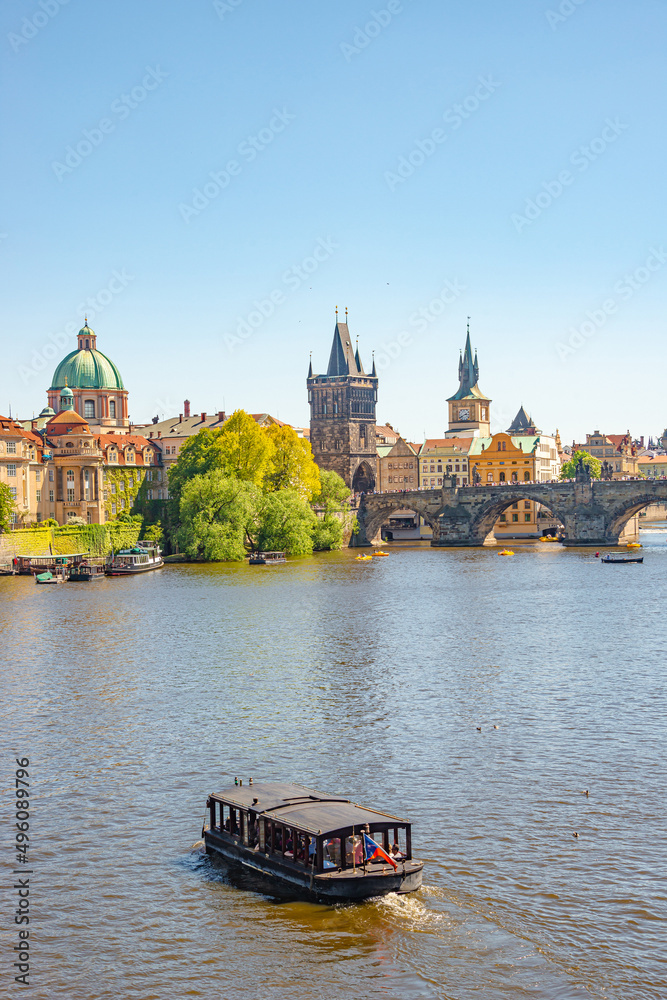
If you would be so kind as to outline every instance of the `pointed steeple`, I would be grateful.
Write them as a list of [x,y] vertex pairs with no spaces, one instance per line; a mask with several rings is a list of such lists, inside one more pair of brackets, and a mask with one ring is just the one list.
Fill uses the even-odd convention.
[[358,337],[356,340],[355,361],[359,374],[365,374],[359,352],[358,343]]
[[327,376],[334,376],[355,375],[360,373],[352,346],[347,322],[338,322],[338,312],[336,308],[336,324],[327,373]]
[[312,360],[312,353],[311,351],[309,363],[308,378],[309,378],[313,377]]
[[459,376],[459,388],[453,396],[448,398],[448,402],[465,399],[472,396],[481,399],[487,399],[481,391],[478,385],[479,375],[479,367],[477,351],[473,354],[471,346],[469,316],[468,319],[465,346],[460,355],[458,372]]

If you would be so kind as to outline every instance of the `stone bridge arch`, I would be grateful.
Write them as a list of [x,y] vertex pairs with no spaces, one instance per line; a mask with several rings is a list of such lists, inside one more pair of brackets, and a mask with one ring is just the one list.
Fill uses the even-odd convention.
[[495,524],[499,516],[510,508],[515,503],[525,500],[536,502],[548,509],[562,524],[566,523],[566,511],[558,502],[553,492],[545,490],[526,484],[517,483],[517,486],[502,487],[502,496],[496,496],[480,504],[470,520],[470,538],[472,544],[482,544],[493,530]]
[[654,493],[642,492],[615,505],[607,514],[606,536],[610,540],[616,542],[629,520],[646,506],[661,501]]
[[430,525],[436,537],[438,529],[437,516],[426,501],[422,502],[414,499],[414,493],[407,495],[396,494],[396,499],[386,494],[377,499],[374,497],[362,500],[357,515],[359,526],[359,531],[357,535],[353,534],[350,540],[350,546],[362,546],[371,544],[378,534],[383,526],[395,512],[402,510],[409,510],[421,517]]

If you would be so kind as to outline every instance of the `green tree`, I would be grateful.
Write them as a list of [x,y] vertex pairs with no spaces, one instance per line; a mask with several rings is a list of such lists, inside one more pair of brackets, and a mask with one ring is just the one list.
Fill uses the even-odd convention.
[[274,490],[290,489],[309,501],[321,491],[319,470],[313,458],[310,443],[297,435],[296,431],[290,426],[270,425],[265,432],[274,447],[265,476],[264,484],[267,489]]
[[242,560],[245,554],[245,526],[252,521],[261,494],[253,484],[230,478],[218,469],[194,477],[183,485],[179,507],[180,523],[178,530],[178,539],[181,550],[190,557],[213,561]]
[[243,410],[236,410],[220,431],[219,452],[221,469],[228,476],[261,486],[267,472],[274,450],[274,446],[266,431],[259,427],[255,420]]
[[576,468],[581,457],[584,464],[588,469],[592,479],[600,479],[601,473],[601,463],[599,460],[583,450],[575,451],[568,462],[563,463],[560,474],[560,480],[575,479]]
[[178,506],[184,485],[196,476],[203,475],[216,469],[222,469],[221,443],[222,431],[218,429],[204,428],[197,434],[187,440],[180,450],[179,456],[176,462],[169,471],[169,491]]
[[340,476],[332,471],[320,471],[320,478],[321,484],[319,493],[314,499],[314,505],[323,511],[323,516],[317,520],[313,534],[314,550],[318,551],[342,548],[344,530],[341,515],[345,509],[344,504],[350,495],[350,490]]
[[278,490],[261,495],[255,509],[247,520],[245,529],[248,546],[254,551],[283,551],[292,555],[302,555],[311,554],[313,550],[313,533],[316,523],[316,516],[308,503],[294,490]]
[[158,545],[162,544],[164,540],[164,532],[160,520],[144,528],[143,535],[143,539],[149,541],[153,542]]
[[10,515],[15,509],[15,502],[10,487],[3,483],[0,483],[0,532],[6,532],[10,530]]

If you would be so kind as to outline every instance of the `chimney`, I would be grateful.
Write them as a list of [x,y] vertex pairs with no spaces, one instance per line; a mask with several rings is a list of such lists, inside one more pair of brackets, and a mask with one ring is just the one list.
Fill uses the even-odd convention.
[[219,411],[218,414],[218,422],[222,423],[225,421],[226,417],[225,411]]
[[179,423],[183,421],[183,415],[181,412],[179,415]]
[[203,424],[206,420],[207,415],[206,412],[202,412],[201,415],[201,421]]
[[186,419],[191,417],[190,416],[190,401],[185,399],[184,404],[184,415]]
[[161,431],[157,431],[157,437],[160,438],[161,438]]

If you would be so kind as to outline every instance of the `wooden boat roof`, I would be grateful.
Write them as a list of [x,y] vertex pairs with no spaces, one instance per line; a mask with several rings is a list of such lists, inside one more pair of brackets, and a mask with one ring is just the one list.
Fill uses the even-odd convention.
[[243,809],[250,809],[266,818],[290,825],[312,834],[325,834],[352,827],[359,828],[365,824],[394,823],[405,825],[408,821],[390,814],[360,806],[343,797],[330,795],[292,783],[269,782],[245,786],[235,786],[211,795],[212,799]]

